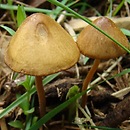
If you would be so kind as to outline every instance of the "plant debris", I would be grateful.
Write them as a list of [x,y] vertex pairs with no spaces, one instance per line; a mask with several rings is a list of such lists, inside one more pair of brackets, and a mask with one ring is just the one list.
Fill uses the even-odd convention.
[[[83,114],[83,117],[77,117],[77,114],[75,114],[75,110],[73,111],[75,115],[72,115],[73,120],[69,121],[69,112],[71,107],[69,106],[54,117],[46,123],[46,128],[50,130],[76,130],[93,129],[98,130],[98,128],[92,127],[92,124],[100,127],[103,126],[113,128],[115,129],[128,130],[130,129],[130,119],[129,121],[130,113],[130,78],[129,74],[130,62],[130,57],[128,53],[116,59],[102,60],[94,76],[92,81],[88,86],[93,88],[88,90],[88,97],[85,109],[82,110],[80,105],[81,99],[79,98],[76,102],[80,103],[77,106],[80,113],[85,112],[86,115]],[[83,80],[91,67],[92,67],[93,59],[87,59],[82,54],[77,64],[71,68],[67,70],[60,72],[58,76],[45,86],[45,92],[47,103],[47,114],[56,107],[66,101],[66,96],[69,90],[72,86],[77,85],[81,90]],[[119,28],[123,28],[129,31],[130,29],[130,6],[127,1],[123,4],[119,10],[117,10],[122,0],[116,0],[112,3],[106,0],[102,1],[86,0],[87,1],[80,0],[76,0],[72,2],[76,3],[69,8],[73,8],[72,9],[86,17],[92,21],[99,17],[100,15],[109,17],[113,21],[114,21]],[[9,42],[11,38],[10,34],[2,28],[0,27],[0,113],[8,107],[12,103],[17,99],[17,94],[21,95],[28,91],[24,88],[22,82],[26,80],[26,76],[22,74],[18,74],[11,71],[6,65],[4,61],[4,55]],[[47,15],[53,16],[58,23],[72,36],[75,41],[77,40],[77,36],[82,29],[88,25],[88,24],[81,20],[77,18],[73,17],[73,15],[63,10],[57,10],[56,11],[57,7],[45,0],[31,0],[27,1],[23,0],[14,0],[12,5],[23,5],[27,7],[34,7],[38,9],[46,9],[51,12]],[[0,130],[16,130],[18,129],[13,127],[8,124],[10,121],[20,120],[24,125],[26,116],[23,110],[19,105],[10,112],[0,119]],[[1,8],[1,4],[7,5],[7,0],[2,0],[0,4],[0,26],[4,25],[16,30],[17,26],[16,18],[17,10],[5,9]],[[33,102],[34,112],[33,116],[37,119],[38,113],[38,99],[36,94],[33,94],[29,101]],[[26,12],[28,16],[34,12]],[[130,35],[126,37],[130,40]],[[88,120],[86,116],[89,116]],[[68,1],[68,3],[72,1]],[[33,81],[33,85],[35,85]],[[31,109],[29,112],[31,113]]]

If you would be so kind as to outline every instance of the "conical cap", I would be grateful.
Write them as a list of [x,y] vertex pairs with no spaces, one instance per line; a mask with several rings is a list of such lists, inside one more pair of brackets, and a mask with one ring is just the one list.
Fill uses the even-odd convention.
[[[120,47],[114,42],[97,30],[93,27],[89,25],[84,29],[82,30],[77,40],[78,46],[82,54],[84,54],[84,55],[94,59],[106,59],[115,58],[120,56],[127,52],[126,51]],[[100,17],[93,21],[93,25],[94,24],[107,33],[112,37],[119,42],[124,46],[128,48],[129,47],[128,40],[126,37],[115,24],[115,23],[106,17]]]
[[79,50],[76,44],[72,38],[61,26],[48,16],[40,13],[35,13],[25,19],[25,20],[18,29],[15,34],[12,38],[7,49],[5,56],[5,61],[8,66],[12,69],[17,72],[25,73],[26,74],[39,76],[43,75],[45,76],[49,74],[55,73],[59,71],[64,70],[71,67],[72,66],[77,62],[80,54]]

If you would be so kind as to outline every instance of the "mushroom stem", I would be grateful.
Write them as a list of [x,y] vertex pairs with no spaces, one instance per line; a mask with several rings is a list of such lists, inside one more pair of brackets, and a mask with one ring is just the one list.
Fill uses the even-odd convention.
[[43,117],[45,114],[46,103],[45,94],[42,82],[42,76],[36,76],[35,79],[36,86],[38,97],[39,103],[39,107],[40,117]]
[[[98,59],[96,59],[95,58],[94,63],[92,67],[88,73],[83,83],[82,91],[85,91],[88,87],[89,82],[90,83],[93,77],[93,76],[95,73],[97,69],[100,62],[100,60]],[[87,95],[85,93],[82,97],[82,104],[81,104],[84,109],[87,99]]]

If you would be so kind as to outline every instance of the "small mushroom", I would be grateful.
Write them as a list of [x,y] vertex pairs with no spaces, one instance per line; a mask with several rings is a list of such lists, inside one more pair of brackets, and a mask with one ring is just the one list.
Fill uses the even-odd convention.
[[45,94],[42,83],[42,76],[46,76],[60,71],[65,70],[71,67],[78,61],[80,53],[78,48],[76,44],[70,35],[56,22],[48,16],[44,14],[40,13],[34,13],[25,19],[25,20],[18,29],[15,34],[12,38],[7,48],[7,50],[5,54],[5,61],[8,66],[13,70],[21,73],[35,76],[35,81],[38,95],[39,101],[40,116],[42,117],[45,113],[45,108],[46,104],[45,98]]
[[[77,38],[77,43],[81,53],[84,55],[94,59],[94,63],[88,74],[85,79],[83,83],[82,91],[86,90],[88,85],[97,69],[98,66],[100,62],[100,60],[106,60],[111,58],[115,58],[120,56],[126,53],[127,52],[120,47],[114,42],[100,32],[91,26],[89,25],[84,29],[83,29],[79,35],[78,40]],[[128,48],[128,40],[126,37],[115,24],[115,23],[106,17],[100,17],[93,21],[93,25],[94,24],[101,29],[107,33],[112,37],[122,44],[124,46],[127,48]],[[86,95],[83,95],[82,100],[82,107],[84,108],[86,103],[87,97]]]

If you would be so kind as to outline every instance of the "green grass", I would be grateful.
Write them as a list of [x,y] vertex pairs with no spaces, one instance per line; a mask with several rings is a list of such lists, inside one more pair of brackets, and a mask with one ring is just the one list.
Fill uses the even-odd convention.
[[120,10],[124,4],[124,2],[127,0],[122,0],[119,5],[118,5],[113,13],[113,17],[114,15],[115,17]]
[[105,32],[92,23],[89,19],[82,16],[74,11],[70,8],[69,8],[61,3],[55,0],[46,0],[57,6],[59,6],[69,12],[75,15],[76,17],[81,19],[88,23],[88,24],[92,26],[96,29],[102,33],[106,36],[117,44],[122,48],[129,53],[130,53],[130,50],[124,46],[119,42],[115,39],[113,38]]
[[15,33],[16,32],[12,29],[6,26],[2,25],[0,25],[0,27],[6,30],[9,34],[13,36]]
[[[15,101],[3,110],[0,114],[0,118],[1,118],[7,114],[13,109],[16,107],[25,100],[27,96],[27,92],[25,93],[21,96]],[[61,73],[57,73],[46,77],[43,81],[43,85],[46,85],[47,84],[59,75]],[[36,87],[34,86],[29,90],[29,94],[31,95],[35,93],[36,91]]]
[[[36,8],[30,7],[24,7],[24,10],[27,12],[33,12],[37,13],[35,12],[43,13],[47,14],[53,12],[51,10],[43,9]],[[16,10],[17,11],[18,10],[18,6],[16,5],[0,4],[0,9],[11,10]]]
[[[26,17],[26,12],[39,12],[44,13],[51,16],[53,19],[57,19],[60,14],[65,10],[67,11],[66,16],[67,14],[74,17],[79,18],[83,20],[92,26],[105,35],[112,40],[129,53],[130,53],[130,50],[125,47],[102,30],[94,25],[90,20],[82,16],[74,11],[69,7],[74,6],[72,7],[77,6],[83,5],[83,3],[77,3],[77,4],[72,1],[69,2],[68,0],[64,0],[61,2],[59,2],[55,0],[47,0],[52,3],[56,5],[56,7],[53,11],[51,10],[43,9],[28,7],[12,5],[12,1],[11,0],[7,0],[9,4],[0,4],[0,8],[3,9],[10,10],[12,18],[15,21],[17,21],[17,27],[19,27],[22,22]],[[71,103],[76,101],[79,97],[83,95],[86,92],[81,92],[83,93],[79,93],[73,97],[61,104],[52,110],[43,117],[37,121],[37,118],[34,119],[31,114],[26,120],[26,123],[25,130],[36,130],[46,123],[59,113],[61,111],[71,104]],[[21,95],[13,102],[3,110],[0,114],[0,118],[4,117],[4,116],[10,112],[15,108],[21,104],[27,99],[28,95],[31,96],[36,92],[36,89],[34,85],[34,79],[32,76],[31,80],[29,79],[26,80],[22,85],[26,87],[27,92],[26,92],[22,95]],[[57,77],[60,73],[58,73],[46,77],[43,81],[43,85],[45,85]],[[119,77],[125,74],[130,73],[130,69],[126,69],[120,73],[113,76],[107,79],[108,80],[109,80],[115,77]],[[14,35],[15,31],[8,27],[3,25],[0,25],[0,27],[4,28],[6,30],[11,34],[9,35]],[[123,0],[121,4],[119,4],[117,8],[113,14],[115,16],[120,10],[124,3],[124,0]],[[21,122],[17,121],[16,122],[12,122],[12,125],[10,122],[10,125],[23,128]],[[123,33],[128,36],[130,36],[130,31],[128,30],[122,29]],[[84,7],[79,11],[81,14],[84,10],[86,6],[90,7],[89,5],[85,4],[84,5]],[[32,102],[30,104],[31,108],[33,108],[34,102],[34,100],[32,100]],[[14,15],[14,10],[17,10],[17,16]],[[93,86],[89,89],[92,89],[97,85]],[[106,81],[101,81],[103,82],[97,83],[100,84]],[[99,14],[101,13],[97,12],[98,15],[101,15]],[[87,58],[85,62],[87,62],[88,59]],[[32,124],[33,120],[34,122],[32,126]],[[126,1],[129,2],[130,2],[129,0]],[[109,6],[112,6],[112,2],[111,5]],[[23,108],[22,108],[23,110],[25,109]],[[110,9],[109,12],[111,9],[110,7]]]

